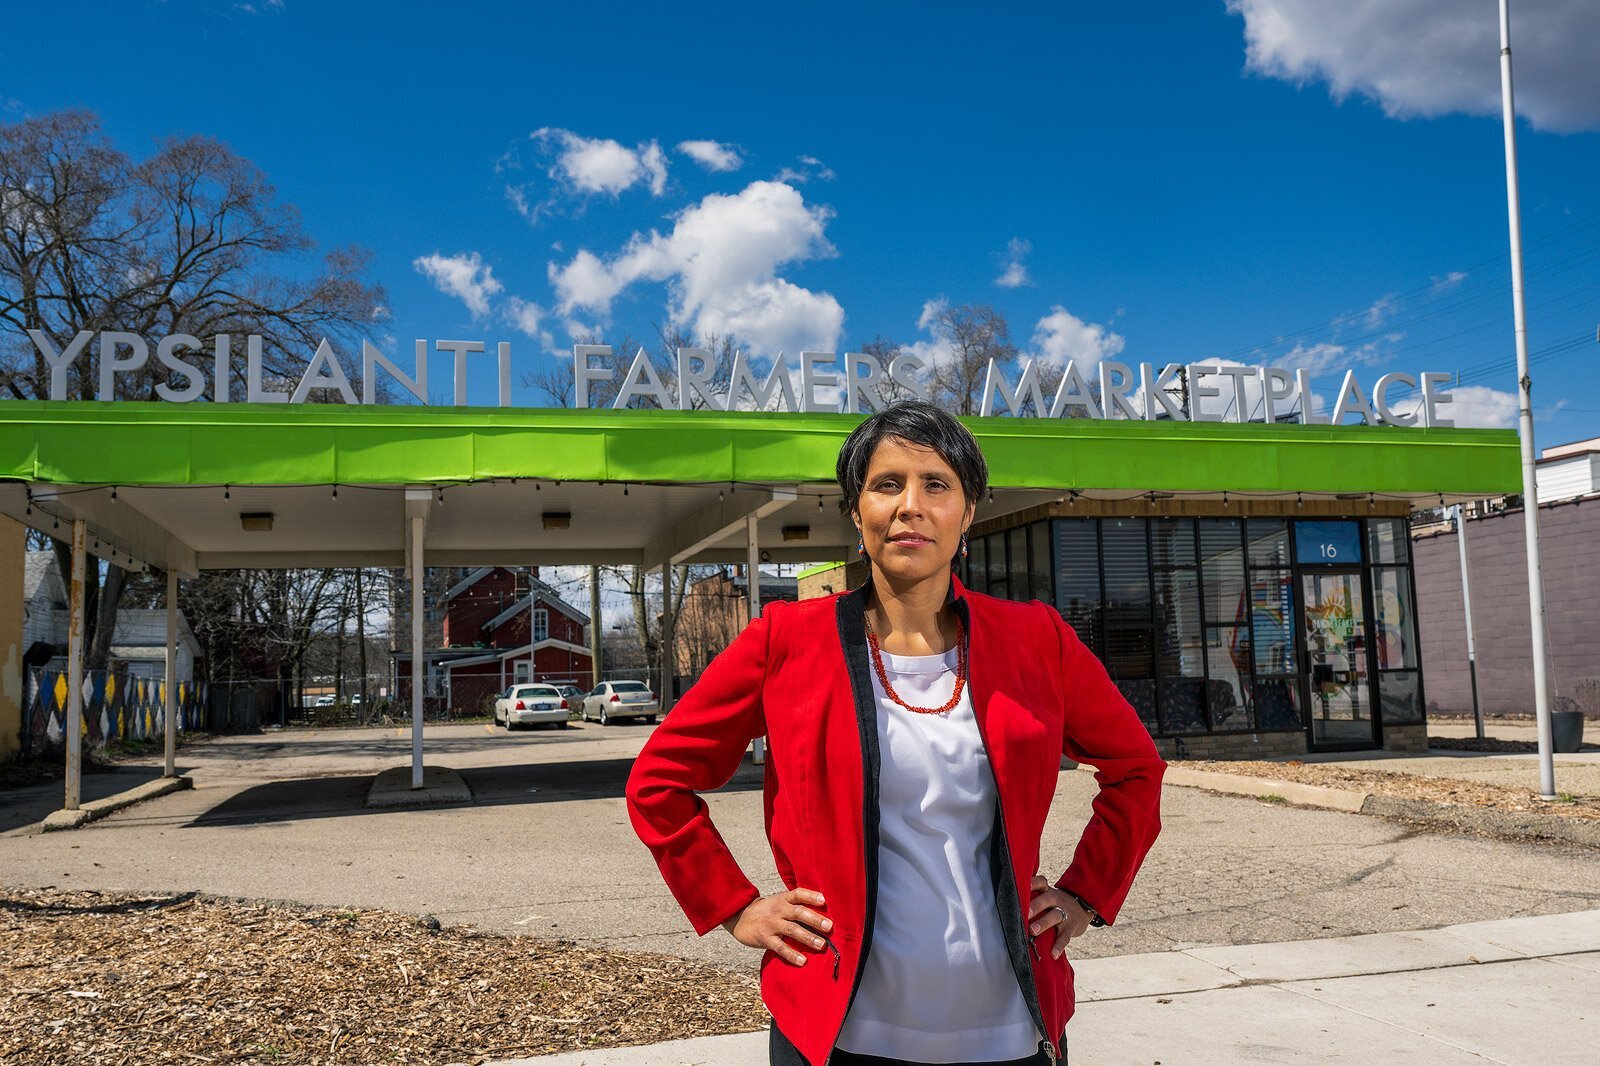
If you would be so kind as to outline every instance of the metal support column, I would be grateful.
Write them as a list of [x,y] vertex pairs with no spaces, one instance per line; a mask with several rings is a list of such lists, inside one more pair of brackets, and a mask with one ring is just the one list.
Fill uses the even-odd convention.
[[[757,515],[749,515],[746,520],[747,552],[747,601],[748,619],[752,622],[759,618],[761,613],[758,526],[759,520]],[[751,749],[753,765],[762,765],[765,761],[765,737],[753,738]]]
[[411,666],[412,753],[412,789],[423,788],[423,692],[426,651],[424,643],[424,542],[426,517],[413,514],[410,520],[411,532],[410,547],[412,657]]
[[675,668],[674,620],[672,602],[672,573],[673,565],[670,558],[661,567],[662,576],[663,606],[660,629],[660,708],[663,714],[669,710],[673,701],[672,685]]
[[1464,511],[1461,505],[1453,507],[1455,526],[1458,538],[1458,549],[1462,584],[1467,652],[1472,702],[1477,739],[1485,740],[1485,730],[1479,694],[1476,661],[1472,605],[1471,598],[1467,540]]
[[86,526],[84,519],[74,519],[72,525],[68,639],[68,682],[65,720],[66,738],[65,795],[64,809],[76,811],[80,807],[83,715],[83,663],[85,616]]
[[604,630],[602,618],[600,575],[599,567],[592,565],[590,569],[590,645],[592,669],[591,689],[600,686],[602,675],[602,637]]
[[166,621],[165,682],[163,688],[165,746],[165,761],[164,776],[175,777],[177,661],[178,609],[178,575],[176,570],[169,565],[166,572]]

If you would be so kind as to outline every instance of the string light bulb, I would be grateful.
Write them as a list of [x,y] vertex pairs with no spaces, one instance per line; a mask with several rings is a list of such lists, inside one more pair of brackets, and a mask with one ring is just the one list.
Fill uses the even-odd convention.
[[231,487],[225,484],[224,499],[225,501],[231,499]]
[[338,500],[339,497],[338,486],[339,485],[335,484],[332,487],[331,498],[334,500]]

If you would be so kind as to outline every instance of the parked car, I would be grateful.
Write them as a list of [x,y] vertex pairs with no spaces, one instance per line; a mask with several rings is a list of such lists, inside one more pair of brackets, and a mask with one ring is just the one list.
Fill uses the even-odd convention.
[[579,687],[571,684],[555,686],[569,702],[569,706],[575,708],[581,707],[581,703],[587,693]]
[[336,696],[329,694],[318,696],[313,705],[314,707],[330,707],[335,705],[336,701]]
[[582,715],[585,721],[597,719],[602,726],[620,718],[641,717],[653,723],[660,712],[660,704],[655,694],[643,682],[620,680],[603,682],[584,697]]
[[520,684],[511,686],[495,701],[493,716],[496,724],[504,724],[509,731],[523,724],[550,724],[561,729],[567,728],[569,704],[556,687],[548,684]]

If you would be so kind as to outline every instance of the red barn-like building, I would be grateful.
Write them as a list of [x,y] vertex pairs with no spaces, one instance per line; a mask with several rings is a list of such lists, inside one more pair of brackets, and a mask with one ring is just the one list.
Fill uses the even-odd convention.
[[469,572],[441,597],[444,648],[434,657],[443,672],[447,703],[452,714],[465,715],[489,712],[496,694],[512,684],[533,681],[591,687],[592,661],[587,642],[588,616],[563,600],[552,587],[539,578],[537,568],[480,567]]

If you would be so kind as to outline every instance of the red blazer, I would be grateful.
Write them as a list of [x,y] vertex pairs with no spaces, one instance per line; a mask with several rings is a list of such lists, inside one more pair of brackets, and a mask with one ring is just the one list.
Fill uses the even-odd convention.
[[[703,936],[761,895],[734,860],[696,792],[723,786],[736,770],[751,738],[768,737],[764,798],[766,830],[783,884],[820,891],[834,924],[829,945],[797,968],[767,952],[761,963],[762,995],[779,1031],[812,1066],[825,1064],[845,1018],[872,938],[878,862],[878,733],[865,630],[865,587],[849,594],[768,606],[711,665],[659,725],[635,762],[626,790],[631,820],[693,926]],[[967,592],[953,575],[949,595],[969,634],[969,692],[1000,795],[991,861],[1002,927],[1030,1012],[1056,1052],[1074,1004],[1071,964],[1050,958],[1051,931],[1034,941],[1024,930],[1031,880],[1039,868],[1040,837],[1057,782],[1061,754],[1097,767],[1100,790],[1071,864],[1055,883],[1075,893],[1111,923],[1159,829],[1159,789],[1164,766],[1143,723],[1057,611],[1041,602],[1015,602]]]

